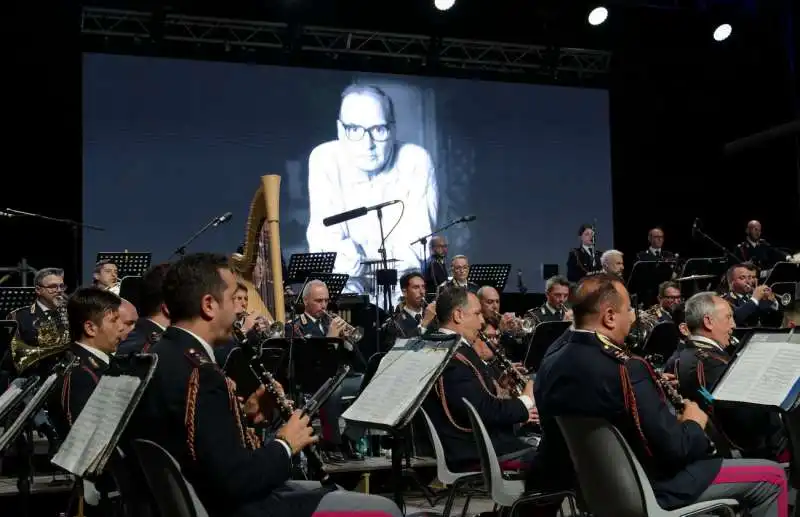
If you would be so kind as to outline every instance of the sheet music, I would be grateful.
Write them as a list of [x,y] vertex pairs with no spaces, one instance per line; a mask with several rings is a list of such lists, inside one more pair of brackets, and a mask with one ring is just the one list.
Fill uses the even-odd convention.
[[26,405],[20,415],[9,428],[7,428],[0,439],[0,451],[3,451],[18,436],[26,422],[34,413],[40,409],[56,381],[57,376],[54,372],[45,380],[31,399]]
[[405,413],[412,407],[424,388],[432,381],[432,376],[448,357],[451,341],[439,346],[416,339],[398,339],[382,360],[373,378],[356,400],[341,416],[346,420],[375,424],[381,426],[393,427],[397,425]]
[[728,370],[714,391],[713,396],[715,400],[746,403],[778,407],[792,403],[800,386],[800,346],[796,343],[791,343],[788,335],[774,334],[759,334],[753,336]]
[[23,389],[13,382],[3,393],[0,397],[0,414],[4,413],[5,406],[10,405],[13,401],[15,399],[23,393]]
[[52,460],[53,463],[78,476],[84,476],[87,472],[91,472],[115,434],[142,380],[137,377],[124,375],[112,376],[103,376],[75,422],[61,447]]

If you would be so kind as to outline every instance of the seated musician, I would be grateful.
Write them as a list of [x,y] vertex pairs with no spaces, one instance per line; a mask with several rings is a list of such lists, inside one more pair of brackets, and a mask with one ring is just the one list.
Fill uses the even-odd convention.
[[170,324],[170,320],[164,303],[162,291],[163,280],[170,265],[166,262],[152,267],[142,276],[139,292],[139,307],[141,311],[142,317],[138,319],[133,330],[120,344],[118,348],[118,354],[143,353],[148,353],[150,349]]
[[121,297],[121,304],[119,310],[120,321],[122,326],[122,330],[120,336],[121,341],[126,339],[133,330],[139,318],[138,312],[135,306],[129,301]]
[[576,282],[588,275],[596,273],[601,270],[601,265],[600,258],[602,253],[594,248],[594,233],[593,226],[588,224],[582,224],[578,233],[581,243],[579,247],[570,250],[567,262],[567,277],[570,282]]
[[115,294],[119,295],[120,287],[118,269],[117,265],[109,260],[101,260],[96,263],[93,271],[92,280],[92,286],[101,289],[110,290]]
[[648,233],[648,238],[649,246],[647,250],[641,251],[636,255],[636,262],[641,261],[645,262],[649,261],[670,260],[675,259],[675,254],[667,250],[663,250],[664,238],[664,231],[659,227],[654,227]]
[[756,220],[752,220],[748,222],[746,230],[746,239],[736,246],[736,254],[742,262],[751,263],[762,270],[771,268],[777,263],[786,260],[786,255],[776,248],[772,246],[765,240],[761,238],[762,232],[762,226],[760,222]]
[[[355,343],[348,343],[345,338],[346,322],[339,316],[331,317],[327,311],[329,300],[329,293],[326,284],[319,280],[312,280],[306,283],[302,293],[304,312],[292,322],[289,332],[293,332],[295,339],[319,337],[341,338],[345,339],[345,347],[353,350],[354,368],[363,371],[363,361]],[[341,447],[341,454],[350,457],[357,457],[351,439],[344,440],[339,423],[341,414],[346,410],[342,401],[343,397],[356,396],[360,390],[363,374],[353,371],[344,380],[337,390],[332,393],[329,399],[320,410],[320,418],[322,426],[324,446],[328,449]],[[332,459],[340,459],[338,454],[331,452]]]
[[240,345],[239,339],[243,335],[246,340],[256,345],[260,343],[260,336],[262,332],[268,330],[269,326],[265,318],[253,312],[248,312],[248,308],[249,298],[247,286],[242,283],[237,281],[237,285],[233,301],[237,317],[236,325],[239,326],[238,336],[234,335],[227,344],[221,345],[214,348],[215,358],[220,365],[224,367],[233,349]]
[[666,281],[659,284],[657,297],[658,307],[656,314],[658,322],[669,321],[672,319],[672,311],[681,301],[681,289],[678,283],[670,281]]
[[492,439],[492,443],[501,462],[527,463],[532,452],[531,446],[515,436],[515,425],[533,421],[536,415],[532,394],[532,382],[528,382],[521,396],[515,399],[502,398],[495,383],[497,377],[479,354],[482,346],[477,336],[484,322],[477,296],[462,288],[452,287],[441,291],[437,300],[437,316],[441,333],[460,334],[462,339],[457,353],[445,370],[424,402],[424,407],[435,426],[442,442],[446,461],[452,470],[461,471],[473,469],[479,462],[478,452],[470,427],[468,414],[462,398],[469,400],[477,410]]
[[726,498],[738,499],[753,517],[786,516],[788,500],[784,471],[778,464],[764,460],[728,460],[709,456],[709,440],[704,431],[708,417],[694,402],[687,401],[680,416],[673,415],[651,368],[641,359],[629,356],[622,346],[635,318],[626,288],[618,278],[610,275],[599,275],[583,279],[573,294],[572,303],[575,319],[575,330],[566,333],[550,347],[536,376],[536,398],[543,434],[528,480],[530,489],[575,488],[575,477],[569,452],[555,417],[562,416],[604,417],[621,432],[645,470],[661,508],[672,509],[703,500]]
[[699,392],[701,386],[711,393],[725,372],[734,352],[730,347],[730,337],[735,326],[730,305],[714,293],[702,292],[694,295],[686,303],[686,324],[691,334],[684,350],[680,354],[675,368],[682,397],[697,401],[709,413],[717,429],[733,448],[740,450],[744,457],[779,459],[785,462],[786,437],[778,414],[760,407],[740,406],[710,406]]
[[431,238],[429,246],[429,257],[423,265],[423,274],[426,286],[427,292],[431,293],[435,293],[438,286],[447,281],[449,275],[446,262],[448,247],[447,238],[440,235],[436,235]]
[[58,302],[63,299],[66,288],[64,281],[64,270],[57,268],[43,268],[37,272],[34,278],[34,282],[36,298],[32,305],[15,309],[8,314],[5,319],[17,321],[17,338],[22,340],[26,344],[30,346],[37,346],[37,335],[36,322],[45,316],[45,314],[56,309]]
[[726,275],[729,291],[721,297],[731,305],[733,311],[733,315],[736,325],[740,327],[779,326],[782,319],[781,308],[774,294],[767,285],[757,285],[757,279],[755,269],[752,265],[744,263],[731,266]]
[[470,268],[468,258],[464,255],[455,255],[451,261],[452,278],[439,285],[437,289],[437,293],[445,287],[461,287],[466,289],[472,293],[477,293],[479,286],[474,283],[469,281],[468,278]]
[[264,420],[264,412],[273,407],[273,398],[261,387],[248,397],[243,407],[237,403],[233,385],[216,363],[212,347],[228,342],[236,315],[233,302],[236,280],[225,256],[202,253],[186,255],[171,266],[164,280],[164,299],[173,324],[150,350],[159,357],[158,366],[129,424],[126,439],[149,439],[164,447],[176,460],[211,517],[312,516],[316,511],[332,515],[362,511],[378,516],[402,516],[395,504],[385,498],[319,488],[311,489],[296,486],[289,481],[293,456],[315,441],[308,419],[298,411],[278,430],[276,439],[262,444],[247,425],[248,421],[256,423]]
[[425,305],[426,283],[421,273],[416,271],[412,271],[403,275],[399,281],[404,301],[400,304],[393,318],[393,329],[396,331],[391,333],[393,338],[409,338],[419,336],[424,333],[428,326],[435,318],[435,303]]
[[543,322],[571,320],[572,316],[572,311],[565,306],[569,296],[571,286],[569,281],[565,277],[556,275],[550,278],[546,282],[546,287],[545,293],[546,301],[542,306],[530,310],[526,315],[534,317],[537,321]]
[[607,274],[614,275],[623,279],[624,267],[623,253],[617,250],[612,249],[604,252],[601,256],[601,261],[602,271]]
[[480,288],[477,293],[478,298],[481,304],[481,313],[485,322],[492,322],[499,335],[498,344],[511,356],[516,360],[520,360],[525,356],[527,342],[526,337],[530,334],[523,334],[521,326],[522,319],[516,317],[514,313],[500,314],[500,293],[493,287],[487,285]]

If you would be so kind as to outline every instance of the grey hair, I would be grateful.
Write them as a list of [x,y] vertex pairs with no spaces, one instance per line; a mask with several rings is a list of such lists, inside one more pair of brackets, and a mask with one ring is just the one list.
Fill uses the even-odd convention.
[[468,258],[466,255],[460,254],[452,257],[451,262],[451,263],[458,259],[463,259],[467,261],[468,263]]
[[53,275],[56,276],[64,277],[64,270],[59,268],[50,267],[38,270],[34,278],[34,284],[40,287],[45,277]]
[[554,286],[559,285],[571,288],[571,285],[567,278],[559,275],[554,276],[549,278],[546,282],[546,287],[545,292],[549,292]]
[[484,285],[477,290],[476,295],[478,298],[482,300],[487,291],[490,289],[496,290],[495,288],[489,285]]
[[601,256],[600,260],[603,267],[607,267],[609,262],[612,257],[617,256],[622,257],[623,253],[615,249],[611,249],[604,252]]
[[714,292],[707,291],[697,293],[690,297],[685,304],[685,322],[690,332],[693,333],[698,329],[702,328],[705,316],[714,314],[716,309],[716,303],[715,298],[719,296]]
[[322,280],[314,279],[306,283],[303,289],[302,294],[302,299],[305,300],[310,296],[311,291],[314,286],[320,285],[327,288],[326,284]]

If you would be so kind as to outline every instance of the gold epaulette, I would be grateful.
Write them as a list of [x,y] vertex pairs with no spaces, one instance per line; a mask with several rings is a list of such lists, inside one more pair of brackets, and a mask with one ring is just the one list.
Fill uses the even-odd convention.
[[305,314],[301,314],[299,318],[302,325],[307,325],[308,323],[308,319],[306,315]]

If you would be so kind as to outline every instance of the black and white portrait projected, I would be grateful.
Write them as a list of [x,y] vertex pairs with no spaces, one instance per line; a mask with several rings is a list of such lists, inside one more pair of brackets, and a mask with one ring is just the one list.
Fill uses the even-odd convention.
[[421,267],[421,249],[410,245],[411,241],[432,231],[437,221],[438,189],[434,165],[428,152],[419,145],[398,140],[393,100],[377,86],[355,84],[348,87],[343,91],[336,121],[337,138],[313,148],[308,161],[309,219],[307,238],[310,252],[336,251],[337,255],[335,272],[349,274],[348,291],[362,293],[369,287],[369,269],[362,263],[380,258],[381,236],[377,214],[373,213],[338,224],[326,227],[323,223],[324,218],[357,208],[397,200],[402,202],[383,208],[383,219],[387,256],[397,260],[392,266],[400,273]]

